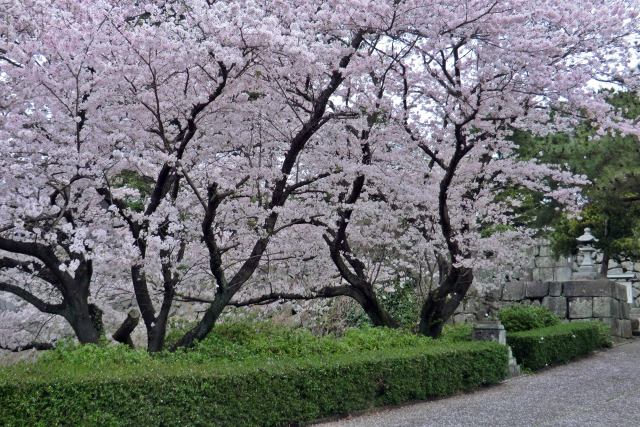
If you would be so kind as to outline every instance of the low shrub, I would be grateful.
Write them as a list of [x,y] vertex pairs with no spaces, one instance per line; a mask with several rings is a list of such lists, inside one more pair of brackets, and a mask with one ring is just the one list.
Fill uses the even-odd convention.
[[597,321],[591,322],[596,326],[598,330],[598,334],[600,342],[600,347],[605,348],[613,347],[613,343],[611,333],[611,328],[603,322]]
[[195,348],[185,353],[191,360],[199,359],[205,362],[213,359],[235,361],[253,358],[305,357],[316,354],[333,354],[345,351],[333,336],[315,336],[305,328],[293,328],[266,322],[236,322],[217,325],[213,332],[197,344]]
[[[65,425],[116,426],[125,425],[148,426],[197,425],[206,426],[274,426],[311,421],[328,416],[416,399],[444,396],[500,381],[506,376],[507,356],[506,347],[490,342],[455,343],[286,359],[249,359],[238,362],[220,361],[194,364],[179,355],[169,358],[150,358],[143,364],[134,356],[135,362],[94,369],[90,365],[92,357],[60,360],[55,369],[49,371],[46,364],[19,365],[0,371],[0,419],[5,426],[50,426]],[[94,348],[88,353],[104,351]]]
[[599,322],[573,322],[564,323],[548,327],[507,334],[507,343],[511,348],[518,363],[526,369],[535,370],[554,364],[565,363],[575,358],[589,353],[594,350],[611,345],[607,326]]
[[364,327],[347,329],[341,338],[336,339],[347,352],[357,352],[369,350],[375,350],[390,349],[406,347],[422,347],[435,345],[432,338],[415,334],[407,330],[376,327]]
[[517,332],[546,327],[555,325],[560,323],[560,318],[546,308],[541,306],[523,305],[513,305],[501,309],[498,313],[498,317],[505,328],[508,332]]

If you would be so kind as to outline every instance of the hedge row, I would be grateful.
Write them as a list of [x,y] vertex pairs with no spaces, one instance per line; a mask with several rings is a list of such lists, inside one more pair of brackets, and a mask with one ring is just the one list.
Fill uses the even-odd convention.
[[382,405],[396,404],[410,400],[443,396],[501,381],[506,376],[507,356],[506,347],[489,341],[434,346],[427,349],[401,349],[301,360],[225,364],[172,364],[145,366],[106,373],[98,370],[93,373],[61,375],[39,378],[27,373],[0,376],[0,418],[2,425],[13,426],[97,425],[102,426],[166,426],[189,425],[214,426],[274,426],[308,422],[330,416]]
[[517,361],[522,367],[535,370],[554,364],[565,363],[575,358],[589,353],[594,350],[611,345],[608,329],[605,325],[599,322],[571,322],[548,327],[507,334],[507,343],[511,348]]

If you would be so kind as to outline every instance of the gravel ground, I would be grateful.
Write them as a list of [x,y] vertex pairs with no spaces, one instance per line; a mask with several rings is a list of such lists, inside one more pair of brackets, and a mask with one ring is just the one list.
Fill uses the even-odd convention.
[[385,409],[328,423],[318,424],[318,427],[370,427],[387,426],[410,427],[437,426],[489,426],[493,427],[536,426],[555,426],[578,427],[593,426],[640,427],[640,340],[636,340],[569,364],[548,369],[534,375],[526,375],[511,379],[501,384],[471,393],[459,395],[440,400],[418,403],[402,407]]

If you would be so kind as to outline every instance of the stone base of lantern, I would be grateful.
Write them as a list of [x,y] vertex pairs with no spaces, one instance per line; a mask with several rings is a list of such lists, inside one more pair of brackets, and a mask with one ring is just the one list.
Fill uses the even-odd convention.
[[587,267],[580,267],[577,271],[572,274],[572,279],[579,280],[594,280],[602,278],[600,274],[596,272],[594,266],[589,266]]

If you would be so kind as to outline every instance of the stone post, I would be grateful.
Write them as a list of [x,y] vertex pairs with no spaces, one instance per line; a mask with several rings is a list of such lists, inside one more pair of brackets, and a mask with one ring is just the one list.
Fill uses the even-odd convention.
[[[475,323],[472,334],[472,340],[494,341],[500,343],[498,344],[506,345],[506,330],[499,320],[493,321],[484,321]],[[508,350],[508,371],[510,377],[516,376],[520,374],[520,369],[515,358],[512,353],[511,348],[507,346]]]
[[504,327],[498,319],[494,321],[483,321],[475,323],[472,336],[473,340],[494,341],[506,346],[506,331]]

